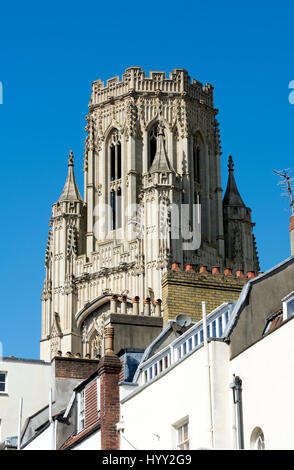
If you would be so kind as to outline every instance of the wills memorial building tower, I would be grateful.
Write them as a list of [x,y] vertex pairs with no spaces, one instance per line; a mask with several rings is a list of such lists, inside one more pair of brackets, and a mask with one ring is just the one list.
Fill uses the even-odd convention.
[[[121,80],[117,77],[109,79],[106,84],[98,80],[93,83],[86,128],[87,132],[84,163],[84,198],[80,193],[75,180],[73,153],[69,154],[68,173],[64,188],[58,200],[53,205],[45,259],[46,275],[42,297],[42,322],[41,359],[50,360],[59,351],[92,356],[103,349],[103,329],[105,318],[110,312],[135,315],[161,316],[160,306],[162,294],[161,279],[174,263],[183,268],[188,265],[226,268],[257,272],[259,268],[254,238],[252,231],[251,213],[242,200],[236,185],[231,156],[229,162],[229,179],[224,199],[222,199],[220,164],[220,139],[213,99],[213,86],[192,80],[184,69],[175,69],[167,79],[165,72],[151,72],[148,78],[139,66],[126,69]],[[195,247],[189,238],[197,218],[201,217],[201,244]],[[170,207],[178,214],[174,221],[171,216]],[[201,214],[193,209],[194,204],[200,204]]]

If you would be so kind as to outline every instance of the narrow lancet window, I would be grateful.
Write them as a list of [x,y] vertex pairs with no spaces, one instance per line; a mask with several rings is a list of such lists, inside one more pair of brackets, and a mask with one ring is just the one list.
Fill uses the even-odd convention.
[[156,124],[151,130],[149,134],[149,168],[150,168],[153,162],[154,158],[156,154],[157,146],[158,127]]
[[109,199],[111,210],[110,230],[114,230],[121,227],[122,223],[121,206],[121,189],[122,167],[122,153],[120,136],[118,130],[115,129],[109,136],[108,152],[109,158]]

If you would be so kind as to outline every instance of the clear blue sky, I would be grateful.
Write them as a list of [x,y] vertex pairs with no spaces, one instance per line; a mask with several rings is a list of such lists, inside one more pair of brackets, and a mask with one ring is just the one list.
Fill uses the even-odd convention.
[[290,255],[287,200],[281,197],[273,169],[294,168],[293,147],[294,105],[288,103],[289,82],[294,79],[293,5],[290,1],[280,2],[248,1],[243,3],[219,1],[194,2],[118,2],[70,1],[32,2],[2,2],[0,14],[0,80],[3,85],[4,102],[0,106],[1,195],[2,200],[0,241],[1,251],[1,308],[0,339],[3,343],[4,355],[38,358],[41,321],[41,293],[44,275],[44,255],[52,203],[58,198],[65,180],[68,151],[73,148],[76,159],[76,173],[79,186],[82,193],[82,164],[85,134],[84,128],[92,81],[121,75],[128,66],[140,66],[145,70],[161,70],[169,72],[176,67],[187,69],[191,77],[215,86],[215,105],[218,109],[222,144],[222,188],[226,187],[228,154],[233,154],[238,185],[245,203],[251,208],[262,270],[266,270]]

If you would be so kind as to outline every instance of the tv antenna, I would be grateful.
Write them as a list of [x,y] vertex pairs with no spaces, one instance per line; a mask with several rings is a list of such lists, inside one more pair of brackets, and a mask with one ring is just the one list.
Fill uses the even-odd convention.
[[294,177],[291,177],[289,174],[292,170],[288,168],[288,169],[283,170],[279,171],[273,170],[273,172],[280,176],[281,179],[278,184],[282,187],[282,192],[283,190],[282,196],[286,196],[290,198],[290,205],[292,214],[294,214],[294,204],[293,193],[294,187],[293,189],[294,181]]

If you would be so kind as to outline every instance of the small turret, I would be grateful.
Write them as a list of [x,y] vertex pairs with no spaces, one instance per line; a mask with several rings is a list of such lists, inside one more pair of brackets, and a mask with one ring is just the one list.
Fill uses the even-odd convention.
[[225,206],[246,207],[243,201],[237,188],[237,187],[234,175],[234,165],[233,161],[232,156],[229,156],[229,162],[228,164],[229,174],[227,186],[225,194],[223,201],[223,205]]
[[251,209],[245,206],[237,187],[234,175],[234,165],[232,156],[229,156],[229,161],[228,165],[229,173],[227,186],[223,202],[224,231],[225,241],[225,247],[226,265],[235,270],[239,270],[259,272],[259,265],[256,247],[255,240],[252,230],[255,224],[251,222]]
[[67,201],[83,201],[77,186],[74,173],[74,158],[72,150],[71,150],[69,154],[68,165],[68,172],[66,182],[58,202]]

